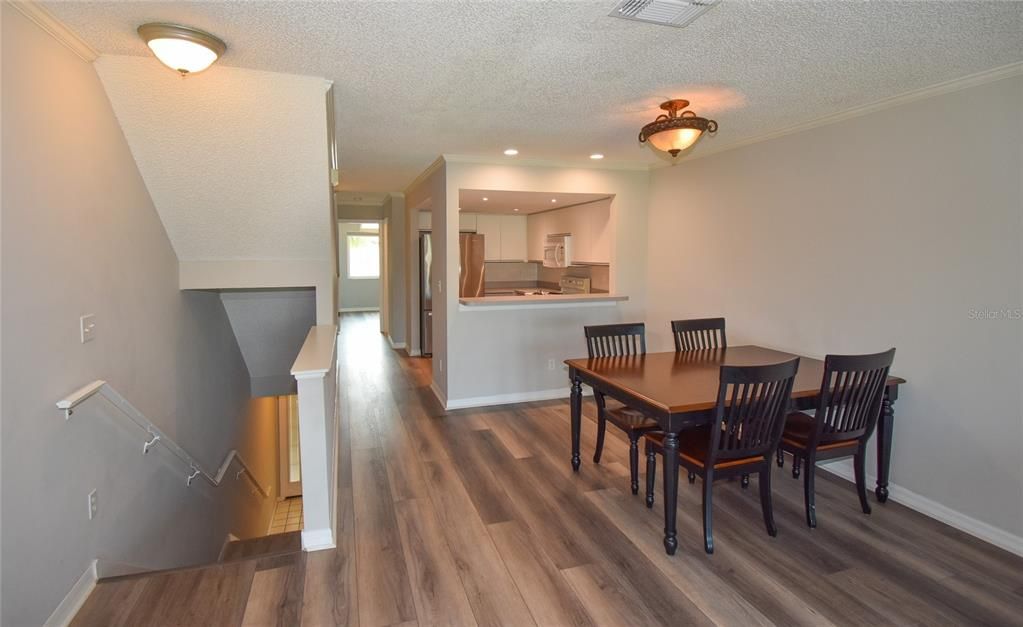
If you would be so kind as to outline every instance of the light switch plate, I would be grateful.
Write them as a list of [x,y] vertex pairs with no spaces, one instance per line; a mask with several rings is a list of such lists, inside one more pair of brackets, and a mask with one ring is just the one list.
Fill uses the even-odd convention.
[[87,314],[80,317],[80,333],[81,343],[91,342],[95,337],[97,331],[96,328],[95,314]]
[[98,513],[98,497],[97,490],[93,489],[88,495],[88,504],[89,510],[88,516],[89,520],[94,519]]

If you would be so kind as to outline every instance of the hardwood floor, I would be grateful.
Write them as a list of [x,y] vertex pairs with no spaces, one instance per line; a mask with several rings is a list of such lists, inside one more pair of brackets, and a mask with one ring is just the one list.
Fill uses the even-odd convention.
[[[715,487],[715,554],[703,553],[700,516],[700,486],[679,482],[679,552],[672,558],[663,553],[659,482],[653,511],[629,491],[627,442],[609,429],[602,464],[588,463],[596,441],[592,400],[586,399],[582,442],[584,463],[579,474],[571,473],[567,400],[443,413],[429,390],[429,361],[399,357],[379,334],[376,313],[343,316],[339,349],[342,414],[338,492],[339,537],[337,550],[230,562],[189,581],[174,575],[157,587],[136,581],[115,590],[102,582],[75,624],[360,625],[451,625],[908,624],[1019,624],[1023,615],[1023,560],[891,502],[862,515],[853,485],[821,471],[817,478],[818,529],[810,530],[804,523],[801,483],[791,478],[788,464],[772,478],[778,536],[770,539],[763,529],[755,476],[746,491],[736,481]],[[115,596],[132,600],[133,611],[116,612]],[[101,620],[95,611],[97,597],[110,603]]]

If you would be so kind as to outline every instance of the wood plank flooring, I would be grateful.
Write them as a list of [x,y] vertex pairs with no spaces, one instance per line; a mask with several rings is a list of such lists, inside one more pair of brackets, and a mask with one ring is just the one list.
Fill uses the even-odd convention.
[[570,472],[567,400],[443,413],[429,390],[429,360],[402,358],[380,337],[376,314],[343,315],[339,353],[342,416],[338,486],[339,548],[305,555],[244,560],[216,566],[208,573],[167,575],[158,586],[143,577],[114,590],[100,583],[75,625],[191,624],[246,625],[657,625],[702,624],[744,625],[965,624],[1019,625],[1023,619],[1023,560],[894,503],[874,505],[871,517],[861,514],[853,485],[820,471],[817,486],[818,529],[810,530],[804,524],[801,483],[790,478],[788,465],[773,476],[778,537],[770,538],[763,530],[755,476],[748,491],[735,482],[715,485],[715,555],[707,556],[701,546],[700,485],[679,484],[679,551],[673,558],[663,554],[660,483],[653,511],[629,491],[627,443],[611,428],[601,465],[589,462],[595,441],[592,401],[586,400],[582,440],[584,462],[579,475]]

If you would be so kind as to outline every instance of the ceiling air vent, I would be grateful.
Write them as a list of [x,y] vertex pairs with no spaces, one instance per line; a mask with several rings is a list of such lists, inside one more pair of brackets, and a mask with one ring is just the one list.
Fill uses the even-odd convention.
[[680,28],[686,26],[715,5],[720,0],[622,0],[609,15],[613,17],[652,23]]

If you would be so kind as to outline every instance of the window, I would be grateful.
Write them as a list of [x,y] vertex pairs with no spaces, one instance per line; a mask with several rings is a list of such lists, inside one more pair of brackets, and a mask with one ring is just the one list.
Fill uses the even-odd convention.
[[354,279],[374,279],[379,278],[380,269],[379,238],[378,234],[363,234],[348,234],[346,238],[347,246],[347,277]]

